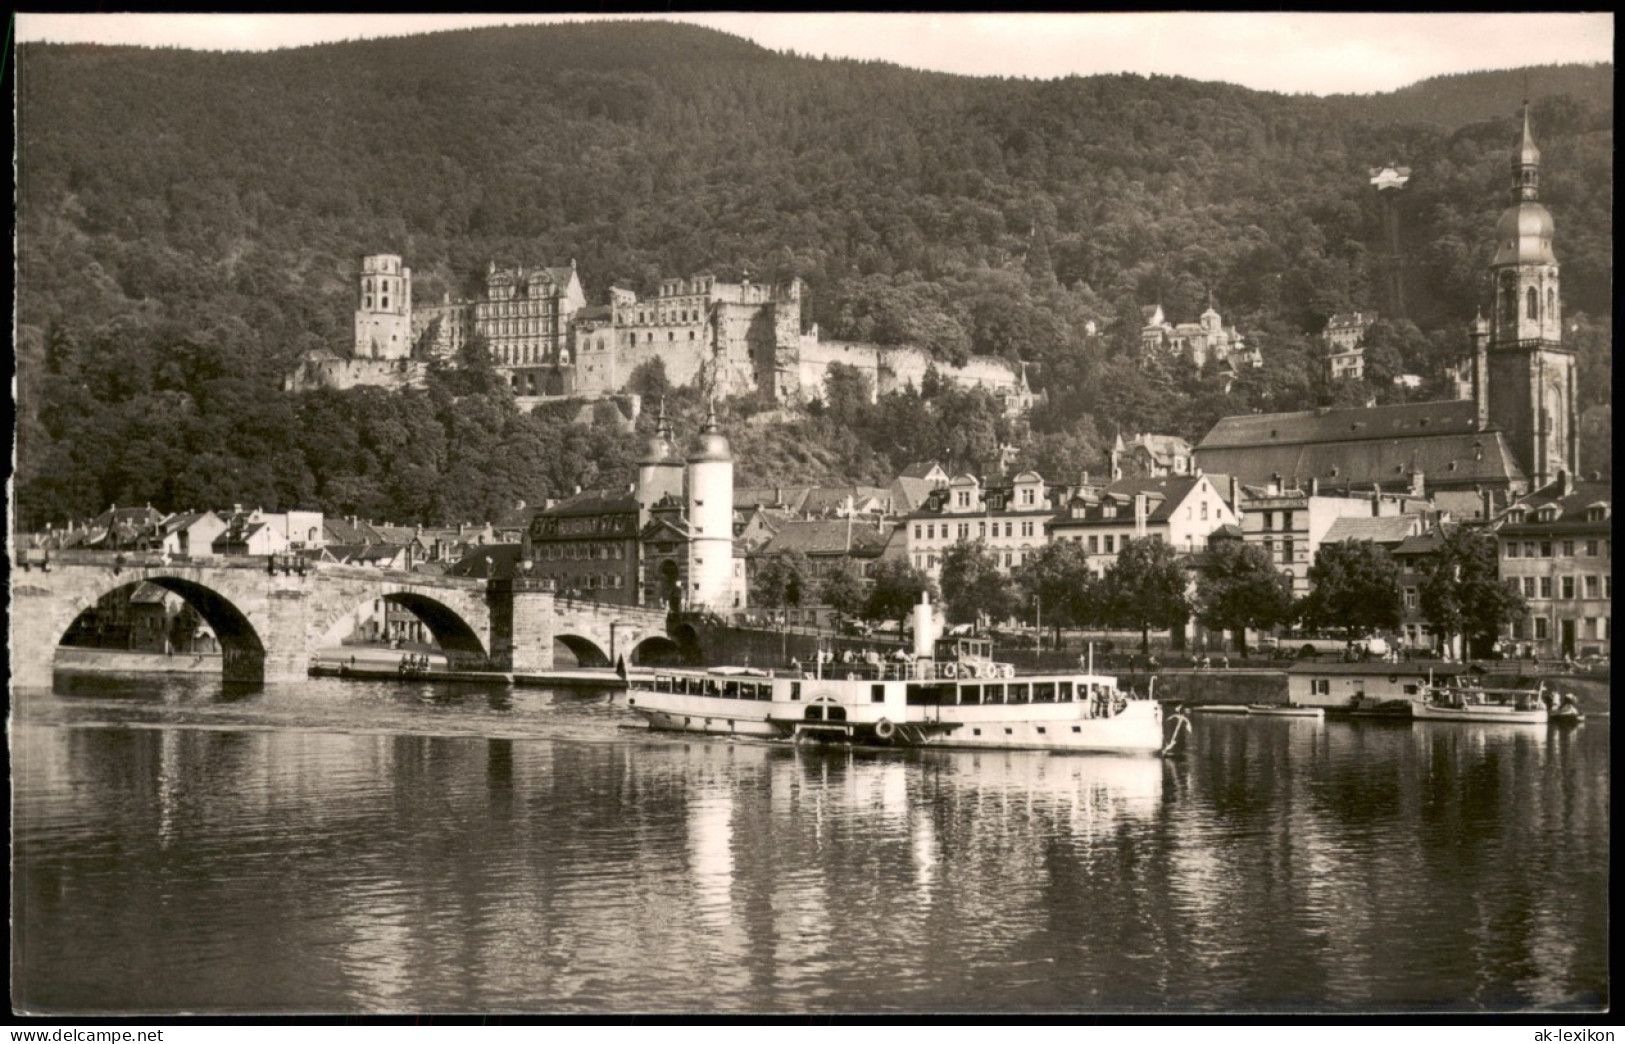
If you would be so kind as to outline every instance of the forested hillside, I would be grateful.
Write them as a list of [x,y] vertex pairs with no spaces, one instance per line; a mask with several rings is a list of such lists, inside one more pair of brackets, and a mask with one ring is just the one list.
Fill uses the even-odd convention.
[[[1171,78],[976,79],[772,53],[726,34],[669,24],[603,23],[472,31],[245,55],[29,44],[18,48],[19,508],[29,524],[145,499],[167,509],[245,501],[404,518],[467,518],[600,479],[620,481],[609,425],[594,430],[518,415],[502,390],[476,375],[438,377],[430,394],[289,397],[276,390],[281,373],[308,348],[347,348],[357,256],[392,250],[412,265],[419,302],[465,292],[488,259],[558,264],[573,258],[596,299],[614,282],[648,291],[659,276],[698,272],[808,281],[807,318],[829,336],[919,345],[949,360],[977,351],[1023,360],[1049,402],[1034,416],[1030,455],[1059,469],[1096,459],[1113,429],[1171,431],[1196,439],[1221,414],[1393,396],[1392,372],[1435,373],[1462,345],[1461,329],[1482,299],[1490,233],[1507,199],[1518,95],[1465,76],[1447,86],[1472,104],[1423,105],[1434,118],[1460,111],[1471,123],[1424,121],[1407,92],[1367,99],[1290,97]],[[1613,70],[1543,70],[1533,78],[1544,197],[1556,217],[1566,310],[1583,353],[1583,408],[1609,404]],[[938,389],[868,409],[846,389],[797,424],[742,426],[741,472],[799,481],[877,478],[921,451],[975,459],[1008,433],[987,409]],[[1392,160],[1414,169],[1403,199],[1411,320],[1379,329],[1367,387],[1325,387],[1316,335],[1332,312],[1379,305],[1378,220],[1366,168]],[[1160,301],[1173,321],[1194,320],[1209,296],[1268,361],[1225,393],[1214,375],[1139,366],[1133,352],[1141,306]],[[579,455],[529,443],[574,438]],[[920,422],[900,437],[888,421],[904,415]]]

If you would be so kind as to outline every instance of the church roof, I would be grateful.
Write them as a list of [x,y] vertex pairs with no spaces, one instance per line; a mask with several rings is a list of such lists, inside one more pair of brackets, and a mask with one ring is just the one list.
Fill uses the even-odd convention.
[[1422,516],[1415,514],[1402,514],[1379,517],[1347,516],[1336,518],[1322,539],[1322,545],[1337,543],[1348,540],[1373,542],[1379,544],[1397,546],[1418,531]]
[[1412,469],[1421,471],[1429,487],[1482,485],[1500,488],[1525,478],[1500,430],[1475,428],[1475,404],[1466,400],[1373,407],[1223,417],[1195,449],[1196,463],[1205,471],[1225,471],[1250,484],[1263,484],[1275,476],[1300,485],[1317,478],[1324,486],[1408,485]]

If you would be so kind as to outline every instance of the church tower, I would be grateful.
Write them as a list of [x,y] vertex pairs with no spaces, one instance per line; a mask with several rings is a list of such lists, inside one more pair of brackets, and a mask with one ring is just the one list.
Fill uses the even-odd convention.
[[1579,472],[1574,353],[1562,345],[1559,268],[1553,249],[1554,224],[1548,209],[1538,201],[1540,155],[1532,137],[1527,99],[1524,104],[1522,140],[1512,159],[1513,202],[1498,221],[1491,271],[1495,293],[1488,350],[1487,418],[1502,430],[1535,489],[1556,479],[1559,471]]

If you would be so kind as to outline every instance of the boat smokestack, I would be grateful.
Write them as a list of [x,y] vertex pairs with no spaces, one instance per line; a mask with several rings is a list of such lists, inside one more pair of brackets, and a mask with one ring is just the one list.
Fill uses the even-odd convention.
[[913,608],[913,624],[914,628],[913,651],[917,659],[931,658],[934,654],[934,643],[937,636],[937,626],[933,607],[929,602],[929,593],[922,593],[920,602]]

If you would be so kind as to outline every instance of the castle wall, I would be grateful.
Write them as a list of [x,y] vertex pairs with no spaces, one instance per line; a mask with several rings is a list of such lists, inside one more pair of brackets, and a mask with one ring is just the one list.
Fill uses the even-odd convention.
[[363,386],[380,387],[390,390],[425,387],[427,363],[408,359],[344,359],[320,353],[309,353],[283,382],[285,390],[296,392],[323,390],[343,390]]
[[813,334],[801,338],[797,371],[803,397],[821,394],[831,365],[840,364],[853,367],[868,376],[875,397],[902,390],[911,385],[917,389],[922,386],[927,371],[934,365],[940,378],[961,388],[981,388],[995,394],[1020,394],[1022,385],[1020,373],[1004,360],[986,357],[973,358],[963,367],[935,360],[923,350],[906,347],[887,348],[869,344],[820,340]]

